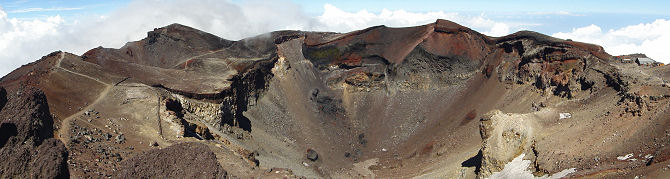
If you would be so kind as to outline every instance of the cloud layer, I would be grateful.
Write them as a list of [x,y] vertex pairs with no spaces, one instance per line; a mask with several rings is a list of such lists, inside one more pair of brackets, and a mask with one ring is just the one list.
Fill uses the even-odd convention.
[[596,25],[591,25],[574,29],[570,32],[559,32],[552,35],[559,38],[569,38],[574,40],[598,44],[604,47],[607,52],[613,55],[620,55],[636,53],[644,53],[648,56],[658,61],[665,63],[670,63],[670,20],[660,19],[654,21],[654,22],[628,26],[618,29],[610,29],[605,31]]
[[26,20],[8,19],[6,14],[0,7],[0,76],[3,76],[10,71],[22,65],[32,61],[41,56],[47,54],[47,49],[55,49],[59,44],[47,40],[51,37],[59,36],[62,33],[60,32],[65,21],[59,16],[54,16],[39,20]]

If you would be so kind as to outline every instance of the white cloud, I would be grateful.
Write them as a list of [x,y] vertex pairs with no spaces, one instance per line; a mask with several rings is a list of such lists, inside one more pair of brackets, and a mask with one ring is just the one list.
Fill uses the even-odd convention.
[[235,4],[227,1],[209,0],[195,2],[183,0],[139,0],[102,17],[91,17],[87,19],[67,19],[57,16],[27,20],[8,17],[6,12],[0,6],[0,76],[4,76],[12,70],[35,60],[53,51],[61,50],[77,54],[81,54],[98,46],[117,48],[121,47],[127,42],[141,39],[146,36],[146,32],[158,27],[162,27],[174,23],[179,23],[203,30],[224,38],[236,40],[275,30],[281,30],[290,28],[311,29],[315,20],[303,14],[300,7],[289,2],[279,1],[266,2],[250,1]]
[[6,14],[0,7],[0,76],[3,76],[11,70],[29,62],[33,60],[24,59],[27,57],[32,57],[33,59],[46,54],[44,50],[43,45],[51,42],[44,42],[49,37],[57,36],[60,26],[64,24],[64,19],[59,16],[48,17],[44,19],[26,20],[8,19]]
[[612,29],[604,31],[598,25],[591,25],[584,27],[574,29],[570,32],[561,32],[553,34],[554,37],[569,39],[602,45],[608,53],[615,55],[619,55],[635,53],[644,53],[648,56],[658,61],[665,63],[670,63],[670,20],[659,19],[654,22],[628,26],[618,29]]
[[453,21],[492,36],[507,35],[512,28],[518,30],[523,24],[511,24],[489,20],[484,14],[468,16],[455,13],[435,12],[415,13],[402,10],[384,10],[379,13],[373,13],[363,10],[356,12],[346,12],[332,5],[325,4],[323,14],[316,17],[308,16],[299,5],[284,0],[270,1],[262,1],[254,0],[237,2],[213,0],[207,0],[195,2],[184,0],[137,0],[111,13],[103,16],[84,19],[65,19],[59,16],[55,16],[30,20],[11,18],[0,8],[0,77],[21,65],[38,59],[42,56],[53,51],[61,50],[77,54],[81,54],[90,49],[99,46],[117,48],[130,41],[138,40],[146,36],[147,31],[174,23],[179,23],[205,31],[227,39],[236,40],[276,30],[301,30],[347,32],[381,24],[393,27],[401,27],[428,24],[439,18]]
[[384,9],[378,14],[373,13],[363,10],[356,12],[347,12],[329,4],[324,4],[324,13],[316,18],[321,23],[320,30],[340,32],[346,32],[365,28],[377,25],[384,25],[392,27],[402,27],[422,25],[435,22],[436,19],[447,19],[479,31],[487,35],[494,36],[500,36],[510,34],[510,26],[515,26],[518,30],[523,24],[513,25],[495,21],[485,18],[484,14],[477,16],[468,16],[457,13],[446,13],[442,11],[419,13],[409,12],[402,10],[392,10]]
[[25,8],[27,9],[22,9],[10,11],[7,13],[19,13],[36,12],[55,11],[63,11],[76,10],[80,10],[84,8]]

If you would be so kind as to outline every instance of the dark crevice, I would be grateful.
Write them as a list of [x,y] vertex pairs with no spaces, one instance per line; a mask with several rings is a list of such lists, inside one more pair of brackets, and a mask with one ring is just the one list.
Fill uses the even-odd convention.
[[656,158],[652,157],[648,159],[647,160],[645,164],[645,166],[649,166],[654,163],[654,159]]
[[113,86],[117,86],[122,83],[129,79],[130,79],[130,77],[126,77],[120,81],[114,84],[116,85]]
[[167,99],[166,103],[165,104],[167,110],[175,112],[175,113],[178,118],[183,118],[184,116],[183,110],[184,112],[184,110],[180,102],[176,100],[172,99]]
[[[535,169],[535,173],[538,174],[543,174],[548,172],[546,171],[541,169],[537,161],[539,157],[539,153],[536,148],[535,146],[535,142],[533,142],[532,146],[531,144],[531,149],[535,158],[533,161],[533,168]],[[541,176],[543,175],[538,175]],[[537,174],[536,176],[538,176]]]
[[247,110],[250,100],[254,100],[252,104],[255,104],[259,97],[265,90],[269,84],[269,80],[273,77],[271,70],[276,62],[277,61],[276,54],[275,54],[273,59],[258,62],[249,70],[243,74],[234,76],[231,80],[232,82],[230,90],[224,91],[223,96],[223,100],[221,104],[222,117],[222,121],[221,125],[226,124],[241,128],[246,131],[251,132],[251,120],[242,114]]
[[542,76],[536,76],[536,80],[534,84],[534,85],[537,89],[541,89],[542,90],[546,89],[546,84],[545,84],[543,79]]
[[355,65],[350,65],[342,63],[343,64],[339,64],[338,68],[339,66],[339,68],[348,70],[353,69],[361,66]]
[[578,80],[581,86],[581,90],[588,90],[592,88],[594,86],[595,82],[586,80],[585,78],[579,78]]
[[177,94],[184,96],[188,98],[201,100],[205,100],[217,103],[221,101],[222,101],[222,93],[205,94],[201,94],[186,92],[169,88],[166,87],[161,84],[154,84],[156,85],[151,85],[151,87],[164,89],[165,90],[172,93]]
[[17,128],[15,124],[9,123],[4,123],[0,124],[0,148],[4,147],[5,143],[6,144],[10,137],[15,136],[18,134]]
[[483,155],[481,150],[479,150],[478,154],[461,163],[462,167],[475,167],[475,174],[478,175],[481,169]]
[[532,62],[532,58],[528,57],[522,57],[522,58],[517,67],[519,68],[517,69],[520,69],[525,65]]
[[572,93],[569,87],[569,84],[555,84],[556,88],[553,91],[553,93],[555,96],[566,97],[569,99],[573,98]]
[[517,41],[511,44],[507,42],[503,43],[501,46],[504,50],[506,53],[510,53],[514,51],[515,50],[517,50],[517,53],[521,58],[525,52],[523,45],[521,41]]
[[0,88],[0,110],[1,112],[7,102],[7,93],[5,89],[1,87]]

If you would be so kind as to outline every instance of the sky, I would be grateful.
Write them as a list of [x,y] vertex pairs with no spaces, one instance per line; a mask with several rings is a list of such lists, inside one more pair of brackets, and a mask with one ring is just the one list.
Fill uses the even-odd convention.
[[603,46],[607,52],[613,55],[644,53],[658,61],[670,64],[670,10],[670,1],[654,0],[623,1],[609,0],[565,0],[561,1],[533,0],[502,1],[498,0],[429,0],[425,1],[385,0],[366,1],[354,0],[329,1],[325,0],[203,0],[196,1],[180,0],[0,0],[0,77],[23,65],[34,61],[51,52],[60,50],[80,55],[90,49],[100,46],[111,48],[119,48],[127,42],[139,40],[145,37],[148,31],[174,23],[184,24],[233,41],[277,30],[297,30],[347,32],[377,25],[396,27],[416,26],[434,22],[438,18],[454,21],[490,36],[502,36],[522,30],[531,30],[560,38],[597,44]]

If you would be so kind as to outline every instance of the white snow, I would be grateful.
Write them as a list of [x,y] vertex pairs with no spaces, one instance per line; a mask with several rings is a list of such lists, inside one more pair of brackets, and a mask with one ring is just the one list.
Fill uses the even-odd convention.
[[560,172],[550,175],[551,176],[546,175],[539,177],[535,177],[532,173],[532,171],[529,171],[528,168],[532,162],[529,160],[522,160],[525,154],[521,154],[510,162],[506,164],[503,170],[499,172],[495,172],[488,178],[493,179],[556,179],[564,177],[571,173],[575,172],[577,170],[574,168],[566,169]]
[[622,156],[618,156],[617,159],[620,160],[626,160],[632,157],[633,157],[633,153],[632,153]]
[[559,113],[559,119],[564,119],[571,118],[571,114],[569,113]]

